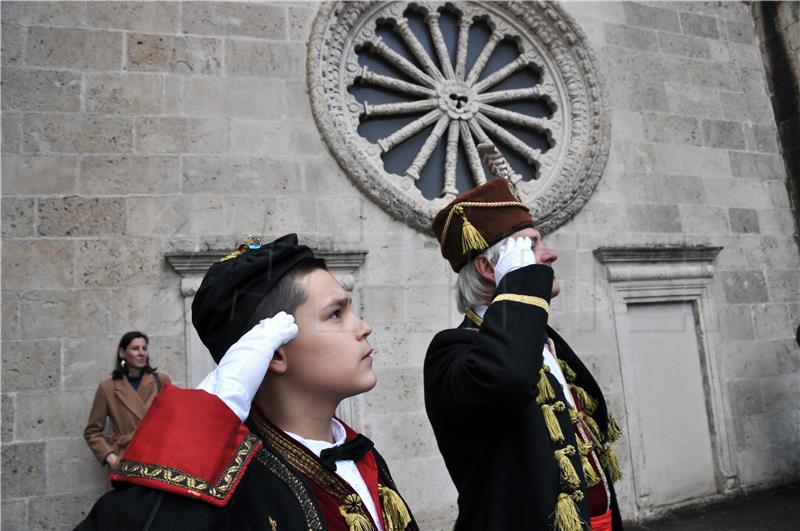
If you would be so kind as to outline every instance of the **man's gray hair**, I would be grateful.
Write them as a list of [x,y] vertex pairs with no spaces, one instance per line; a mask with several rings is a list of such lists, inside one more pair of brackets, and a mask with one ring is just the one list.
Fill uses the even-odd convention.
[[[495,284],[481,277],[474,264],[475,258],[466,263],[459,272],[456,284],[457,291],[456,296],[458,310],[462,313],[466,313],[468,309],[489,303],[496,289]],[[487,249],[478,256],[484,256],[492,265],[496,264],[500,254],[500,249],[507,239],[504,238]]]

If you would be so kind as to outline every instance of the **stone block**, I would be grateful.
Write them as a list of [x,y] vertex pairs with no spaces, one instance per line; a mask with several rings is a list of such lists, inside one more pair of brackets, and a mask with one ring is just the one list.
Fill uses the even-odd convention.
[[[407,248],[407,244],[402,243],[396,248],[371,250],[367,255],[361,271],[361,280],[364,284],[387,285],[394,283],[401,285],[428,283],[433,278],[440,278],[444,280],[449,267],[437,249],[417,249]],[[425,271],[426,275],[420,275],[420,271]]]
[[17,444],[2,444],[2,489],[4,498],[31,496],[43,493],[45,488],[43,479],[45,471],[44,461],[45,455],[45,443],[21,443]]
[[186,80],[183,99],[185,113],[192,115],[220,115],[234,118],[274,120],[284,118],[287,109],[284,93],[284,87],[282,81],[247,78],[205,78],[193,77]]
[[163,154],[167,153],[190,154],[204,154],[225,152],[228,148],[229,126],[227,120],[220,118],[149,117],[136,118],[137,152]]
[[405,320],[417,330],[440,331],[449,318],[450,305],[453,300],[450,291],[450,286],[442,279],[440,280],[430,276],[427,284],[405,286]]
[[229,2],[186,2],[182,7],[182,29],[184,33],[194,34],[253,37],[258,39],[287,40],[287,9],[286,5],[264,4],[258,3],[254,4]]
[[725,340],[735,339],[738,340],[751,340],[755,339],[755,335],[752,316],[751,306],[748,304],[725,304],[720,310],[720,333]]
[[169,114],[182,114],[184,105],[183,96],[186,76],[180,75],[173,75],[168,74],[164,75],[165,91],[165,108]]
[[59,2],[50,4],[41,2],[19,1],[10,1],[2,3],[2,17],[4,22],[11,22],[24,25],[51,25],[78,26],[82,25],[84,14],[84,4],[76,2]]
[[2,24],[0,49],[3,59],[2,61],[4,66],[10,66],[19,64],[22,60],[22,45],[23,31],[21,27],[13,24],[6,24],[4,20]]
[[424,412],[424,405],[422,385],[422,373],[416,368],[401,369],[388,369],[381,371],[378,375],[378,382],[375,388],[363,396],[363,400],[367,414],[371,412],[386,412],[385,404],[393,404],[392,414],[419,413]]
[[99,489],[77,494],[70,493],[36,498],[29,501],[29,528],[44,531],[58,531],[64,529],[64,524],[69,523],[68,527],[79,524],[87,516],[99,496],[103,494],[104,489]]
[[641,51],[658,52],[658,35],[655,31],[641,28],[607,23],[604,26],[605,40],[607,44]]
[[[172,286],[148,286],[116,289],[113,293],[111,307],[112,322],[116,323],[121,329],[140,329],[149,335],[179,335],[184,333],[184,300],[177,283]],[[152,303],[158,301],[157,305]]]
[[731,228],[731,232],[736,233],[759,233],[758,215],[757,211],[753,209],[748,209],[734,208],[729,211],[730,222]]
[[655,29],[663,31],[678,33],[680,32],[680,25],[677,12],[672,10],[659,8],[637,3],[627,2],[622,5],[626,21],[629,25]]
[[683,84],[668,83],[665,85],[666,101],[668,105],[669,112],[696,118],[721,118],[722,114],[722,110],[719,99],[714,91]]
[[14,396],[10,394],[3,394],[1,401],[0,410],[2,410],[2,426],[0,427],[2,442],[4,443],[12,441],[14,437],[14,425],[15,411]]
[[133,151],[133,124],[130,118],[97,115],[25,114],[23,126],[25,150],[29,152],[56,153],[120,153]]
[[711,60],[711,53],[708,41],[704,38],[681,35],[670,33],[658,33],[658,44],[661,52],[667,54],[697,59]]
[[86,156],[81,158],[79,186],[81,194],[89,196],[106,195],[150,194],[177,194],[180,190],[180,174],[178,157],[166,156],[108,155],[110,156]]
[[[38,440],[46,438],[81,437],[96,389],[92,388],[75,391],[59,390],[18,392],[16,397],[17,405],[16,434],[18,440]],[[45,460],[42,455],[42,467]],[[40,481],[43,474],[36,479]]]
[[[62,379],[64,388],[96,388],[101,381],[109,377],[114,365],[118,337],[114,336],[107,337],[95,337],[72,339],[64,339],[63,344],[63,372]],[[137,327],[126,327],[124,323],[118,323],[112,319],[119,335],[128,329],[137,329]],[[149,334],[149,330],[144,329],[145,333]]]
[[333,237],[335,241],[361,242],[363,231],[362,199],[358,197],[341,197],[331,196],[317,199],[316,205],[318,225],[315,230],[322,238],[326,235]]
[[756,336],[759,339],[767,339],[771,340],[784,339],[788,339],[794,337],[798,325],[796,309],[790,304],[778,303],[776,304],[761,304],[756,306],[754,312],[753,311]]
[[80,75],[71,72],[40,70],[26,70],[15,68],[9,68],[4,66],[2,70],[2,106],[3,110],[75,112],[80,110],[80,100],[81,82]]
[[762,182],[748,181],[741,179],[709,178],[703,180],[709,204],[726,207],[741,208],[771,208],[769,193]]
[[160,114],[163,110],[163,93],[162,78],[157,75],[128,73],[130,74],[103,74],[86,76],[86,111],[93,113],[149,114]]
[[21,130],[22,117],[21,113],[11,112],[3,112],[2,121],[2,141],[0,142],[3,154],[8,153],[17,153],[21,151],[22,129]]
[[129,212],[137,212],[136,216],[128,216],[129,224],[126,232],[131,235],[151,236],[185,234],[202,235],[206,236],[225,233],[223,198],[215,196],[211,197],[203,195],[194,197],[189,196],[177,197],[152,197],[130,198],[126,201]]
[[25,53],[26,65],[75,69],[108,70],[119,70],[122,66],[123,52],[123,34],[118,32],[96,31],[91,30],[33,26],[28,29]]
[[195,75],[213,75],[221,73],[223,44],[221,39],[195,37],[180,37],[137,33],[127,35],[127,69],[134,71],[155,71]]
[[726,302],[735,304],[738,303],[749,303],[768,302],[769,298],[763,271],[757,270],[751,270],[749,271],[723,271],[719,273],[719,280],[723,286]]
[[182,386],[186,386],[186,344],[183,330],[179,335],[161,336],[150,336],[150,354],[152,362],[151,364],[158,369],[159,373],[167,374],[175,385]]
[[364,432],[369,434],[375,445],[386,459],[402,459],[437,456],[437,447],[432,429],[424,412],[406,414],[378,415],[370,416],[364,427]]
[[281,122],[246,121],[234,120],[231,125],[231,150],[234,154],[277,157],[300,157],[320,155],[326,153],[327,149],[323,143],[318,130],[311,121]]
[[[780,374],[771,378],[762,380],[762,393],[766,396],[770,396],[770,411],[773,412],[780,410],[791,413],[796,413],[798,408],[794,407],[800,400],[800,374],[794,373],[792,374]],[[793,437],[800,435],[797,431],[800,427],[795,424],[795,433]]]
[[612,102],[614,109],[623,109],[633,111],[644,111],[667,112],[669,109],[667,94],[663,83],[652,83],[642,80],[633,80],[631,81],[621,81],[615,82],[610,92]]
[[358,313],[364,319],[373,324],[386,321],[393,322],[399,319],[404,319],[404,294],[402,288],[389,286],[378,285],[374,286],[370,285],[363,285],[361,289],[361,307]]
[[734,122],[713,120],[704,120],[702,124],[703,129],[704,141],[709,147],[745,150],[746,146],[742,124],[738,122]]
[[771,125],[745,124],[744,127],[747,146],[747,150],[765,153],[779,153],[779,149],[777,137],[777,131],[775,126]]
[[292,230],[296,229],[301,236],[314,234],[320,226],[317,216],[316,201],[312,198],[292,198],[282,198],[276,202],[275,207],[269,212],[269,216],[265,211],[265,219],[267,223],[268,233],[273,234],[285,233],[287,227],[292,227]]
[[3,341],[2,370],[2,386],[4,391],[15,391],[37,389],[49,389],[61,387],[61,346],[59,341]]
[[800,270],[796,269],[790,269],[788,270],[767,270],[766,275],[767,283],[769,288],[770,300],[777,302],[795,302],[800,300]]
[[738,178],[763,181],[768,180],[785,180],[786,172],[782,158],[776,155],[749,153],[735,151],[731,151],[729,154],[733,176]]
[[706,205],[682,205],[679,207],[680,211],[681,224],[685,232],[691,233],[714,234],[725,234],[730,232],[728,216],[728,209],[720,207],[714,207]]
[[719,28],[718,19],[714,17],[694,14],[680,11],[679,16],[682,32],[687,35],[692,35],[698,37],[703,37],[713,39],[719,39]]
[[761,391],[761,387],[759,379],[753,378],[748,379],[738,379],[732,380],[727,383],[727,387],[728,395],[731,400],[731,406],[733,414],[738,417],[742,417],[747,415],[762,414],[765,410],[765,402]]
[[713,63],[706,61],[699,60],[695,61],[685,59],[675,58],[679,60],[674,64],[674,68],[673,72],[680,81],[688,85],[694,85],[712,93],[716,90],[722,89],[732,91],[738,91],[741,89],[738,77],[738,69],[734,64]]
[[310,97],[307,84],[303,81],[285,81],[285,88],[287,103],[287,114],[296,120],[305,120],[312,119],[312,115],[310,103]]
[[[282,212],[278,207],[278,201],[271,197],[265,197],[260,194],[253,197],[230,197],[226,199],[222,208],[223,212],[225,230],[230,234],[235,234],[240,241],[246,234],[278,234],[280,230]],[[225,244],[225,248],[231,247],[232,241]],[[312,232],[312,227],[306,227]],[[293,226],[290,230],[297,230]]]
[[194,156],[183,158],[182,189],[184,193],[193,193],[248,194],[263,193],[273,195],[281,195],[301,193],[306,190],[301,168],[297,162],[264,158],[238,157],[234,158]]
[[14,530],[23,529],[27,529],[27,508],[28,500],[23,498],[21,499],[11,499],[2,501],[2,508],[0,511],[0,527]]
[[705,189],[702,181],[693,176],[673,175],[650,175],[654,180],[654,195],[652,200],[665,203],[684,204],[701,204],[707,201]]
[[681,175],[703,175],[725,177],[730,175],[730,164],[726,152],[702,147],[697,147],[686,145],[676,146],[665,144],[646,144],[636,145],[630,145],[630,159],[626,160],[627,169],[637,172],[651,172]]
[[7,240],[2,243],[3,264],[2,275],[3,289],[48,289],[73,288],[73,276],[74,242],[62,240],[21,240]]
[[284,43],[265,41],[230,39],[226,42],[225,53],[225,72],[230,76],[245,76],[301,80],[305,75],[305,46],[298,43]]
[[793,234],[795,230],[795,219],[792,211],[788,208],[781,208],[777,209],[766,209],[758,211],[759,229],[762,234],[779,235],[783,236]]
[[737,75],[740,86],[742,91],[748,94],[754,94],[765,95],[767,92],[767,86],[764,69],[749,66],[738,68]]
[[67,156],[42,156],[7,154],[2,158],[2,175],[3,195],[36,195],[67,194],[76,193],[76,158]]
[[699,123],[696,119],[688,117],[658,113],[643,113],[643,118],[645,137],[648,141],[676,144],[683,144],[702,145],[702,134]]
[[[399,489],[403,494],[410,507],[435,507],[450,506],[456,501],[458,496],[450,478],[441,456],[425,457],[426,458],[395,460],[389,465]],[[423,483],[418,480],[423,477],[427,479]],[[427,527],[420,527],[427,530]]]
[[780,181],[768,181],[764,183],[768,191],[768,195],[773,206],[777,208],[789,208],[791,205],[785,183]]
[[28,339],[62,337],[74,337],[95,336],[109,333],[109,324],[110,308],[109,293],[105,290],[82,290],[78,291],[27,291],[21,297],[19,311],[22,337]]
[[34,200],[30,198],[19,198],[7,197],[2,199],[2,215],[0,223],[3,239],[10,238],[23,238],[32,236],[34,231]]
[[[80,438],[58,439],[47,441],[46,446],[47,493],[91,491],[95,492],[105,490],[107,478],[106,468],[100,466],[91,454],[84,439]],[[75,482],[78,477],[80,481]]]
[[19,301],[17,292],[4,290],[0,295],[0,303],[2,309],[0,313],[2,316],[2,336],[3,340],[16,339],[20,336],[19,309]]
[[76,280],[81,286],[110,287],[151,284],[158,279],[158,269],[162,258],[157,251],[152,241],[141,238],[126,240],[116,239],[86,239],[78,241],[75,265]]
[[298,5],[290,5],[288,8],[288,40],[293,41],[308,42],[314,18],[317,12],[317,8],[308,4],[302,4]]
[[745,44],[755,44],[755,31],[753,21],[742,21],[726,20],[721,22],[722,27],[721,36],[724,40]]
[[125,205],[123,199],[101,198],[86,198],[74,196],[60,198],[42,199],[38,200],[38,233],[43,236],[88,236],[122,234],[126,225],[126,216]]
[[92,2],[86,5],[86,25],[90,27],[135,31],[145,31],[157,33],[177,33],[180,27],[179,14],[180,4],[171,2],[158,2],[143,1],[139,2]]

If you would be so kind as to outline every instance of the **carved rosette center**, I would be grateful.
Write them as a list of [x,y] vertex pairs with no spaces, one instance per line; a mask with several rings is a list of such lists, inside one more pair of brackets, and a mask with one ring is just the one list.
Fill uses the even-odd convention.
[[448,116],[452,120],[470,120],[478,112],[480,104],[477,98],[476,92],[463,81],[453,80],[441,84],[438,90],[439,97],[438,101],[440,110]]

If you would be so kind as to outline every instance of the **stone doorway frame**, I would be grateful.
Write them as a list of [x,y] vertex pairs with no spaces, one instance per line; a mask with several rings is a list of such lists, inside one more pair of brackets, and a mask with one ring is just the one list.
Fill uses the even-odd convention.
[[[624,406],[626,411],[626,431],[631,437],[629,441],[630,457],[633,468],[632,480],[635,499],[636,520],[652,518],[669,507],[650,507],[639,503],[652,489],[636,472],[644,467],[643,445],[641,440],[632,440],[633,435],[642,431],[635,428],[640,414],[635,397],[626,397],[625,382],[631,375],[634,354],[627,343],[629,324],[627,305],[641,303],[690,302],[693,308],[702,376],[714,463],[717,492],[715,496],[729,492],[738,486],[738,471],[733,457],[731,409],[724,388],[719,359],[719,321],[714,307],[712,291],[713,263],[723,247],[697,246],[670,246],[666,247],[607,247],[595,249],[594,256],[606,267],[611,296],[614,325],[617,337]],[[700,500],[690,500],[689,505]]]

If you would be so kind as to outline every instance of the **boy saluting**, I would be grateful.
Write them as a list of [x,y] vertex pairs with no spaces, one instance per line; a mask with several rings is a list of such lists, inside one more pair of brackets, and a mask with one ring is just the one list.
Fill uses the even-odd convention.
[[370,390],[376,383],[369,343],[370,325],[352,313],[349,296],[307,246],[298,245],[294,233],[264,245],[252,240],[210,268],[193,302],[193,324],[219,366],[193,391],[167,385],[142,422],[124,458],[111,478],[116,489],[100,498],[78,529],[166,529],[384,531],[415,531],[419,529],[397,490],[387,466],[370,441],[334,417],[335,408],[345,398]]

